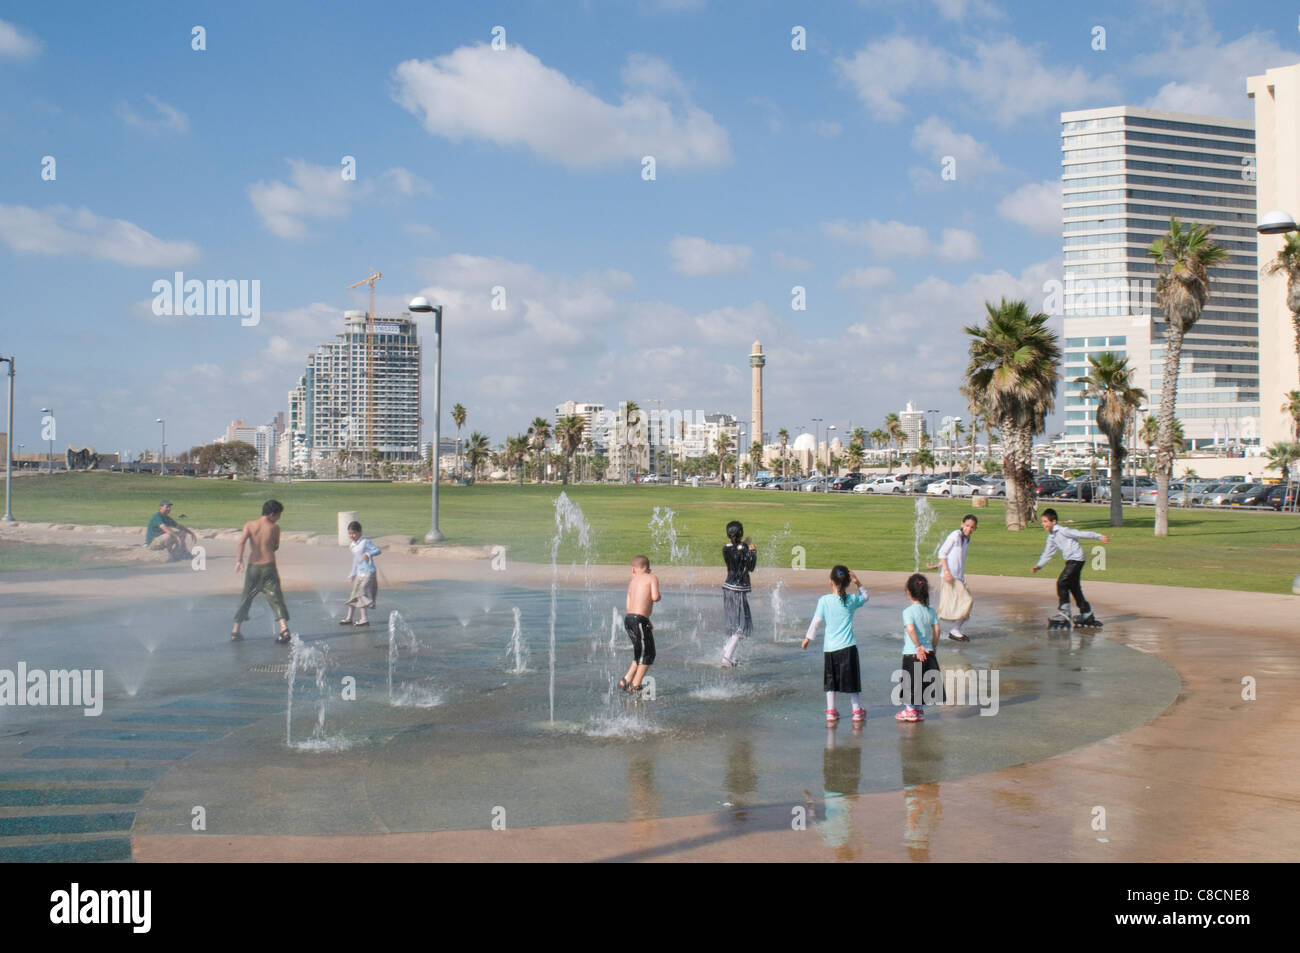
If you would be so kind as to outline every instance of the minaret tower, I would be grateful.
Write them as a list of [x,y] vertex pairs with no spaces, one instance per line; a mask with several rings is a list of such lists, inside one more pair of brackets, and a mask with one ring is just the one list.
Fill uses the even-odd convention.
[[[763,371],[766,361],[760,342],[755,340],[749,360],[752,375],[751,414],[751,442],[756,441],[763,444]],[[742,456],[748,452],[748,447],[738,449],[738,454]]]

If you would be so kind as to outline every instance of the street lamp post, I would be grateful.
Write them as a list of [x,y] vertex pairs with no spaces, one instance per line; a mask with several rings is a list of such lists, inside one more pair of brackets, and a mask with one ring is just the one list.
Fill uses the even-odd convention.
[[54,410],[51,408],[42,408],[41,413],[50,415],[50,435],[48,452],[47,456],[48,470],[49,474],[53,475],[53,447],[55,427],[56,427]]
[[166,475],[165,462],[165,452],[166,448],[165,433],[165,418],[156,418],[155,422],[161,423],[162,427],[160,463],[160,475]]
[[831,452],[830,448],[831,432],[837,429],[836,425],[828,425],[827,432],[827,474],[831,469]]
[[6,477],[5,510],[2,520],[6,522],[15,522],[11,507],[13,444],[14,374],[14,356],[0,359],[8,364],[8,428],[6,438],[6,459],[5,463]]
[[414,313],[430,314],[434,315],[434,344],[435,350],[433,428],[432,506],[431,528],[425,538],[425,542],[438,542],[445,539],[438,526],[439,484],[438,462],[440,438],[441,351],[442,341],[442,323],[443,311],[442,306],[434,306],[422,295],[411,300],[407,308]]
[[820,439],[820,423],[824,421],[824,418],[811,418],[815,426],[815,436],[813,462],[815,469],[820,469],[820,453],[819,449]]

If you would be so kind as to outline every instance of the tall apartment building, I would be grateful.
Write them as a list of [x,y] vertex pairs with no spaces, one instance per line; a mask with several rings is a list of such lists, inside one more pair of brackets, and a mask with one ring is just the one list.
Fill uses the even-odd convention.
[[1096,404],[1083,400],[1083,386],[1072,381],[1089,373],[1088,356],[1110,351],[1128,358],[1136,386],[1146,391],[1148,408],[1159,407],[1167,325],[1155,303],[1154,286],[1160,271],[1147,252],[1152,242],[1168,231],[1170,218],[1214,227],[1211,239],[1229,253],[1224,265],[1211,269],[1211,297],[1196,326],[1184,339],[1175,410],[1188,443],[1197,447],[1226,442],[1258,443],[1260,375],[1254,124],[1250,121],[1124,107],[1062,112],[1065,355],[1065,441],[1077,444],[1105,443],[1095,424]]
[[[373,325],[373,347],[367,342],[366,311],[344,312],[345,329],[333,341],[320,344],[308,357],[306,370],[290,393],[286,439],[293,438],[295,467],[310,466],[337,458],[340,449],[366,461],[372,449],[379,452],[383,461],[418,462],[420,458],[420,406],[421,352],[416,324],[410,314],[376,315]],[[369,411],[373,393],[373,430]],[[373,363],[373,380],[367,375]]]
[[586,426],[583,438],[591,438],[594,446],[600,448],[605,447],[609,424],[605,421],[604,406],[598,403],[587,403],[571,401],[566,401],[556,406],[554,417],[556,422],[563,417],[576,415],[584,418]]
[[909,401],[905,409],[899,412],[899,426],[904,435],[903,444],[903,449],[915,451],[921,448],[921,437],[926,431],[924,417],[924,411],[915,409],[914,402]]
[[[1247,78],[1248,95],[1254,99],[1258,156],[1258,198],[1260,214],[1279,209],[1294,217],[1300,214],[1300,64],[1266,70],[1264,74]],[[1286,275],[1276,274],[1261,278],[1260,291],[1261,388],[1261,443],[1265,446],[1293,440],[1293,421],[1282,407],[1289,392],[1300,388],[1300,373],[1292,315],[1286,304]],[[1259,239],[1258,266],[1262,268],[1274,259],[1284,240],[1284,235],[1264,235]]]

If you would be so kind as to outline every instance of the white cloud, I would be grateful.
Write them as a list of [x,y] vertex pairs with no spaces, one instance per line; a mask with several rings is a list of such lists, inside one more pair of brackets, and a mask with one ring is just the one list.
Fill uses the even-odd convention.
[[681,274],[696,277],[732,274],[746,271],[753,251],[750,247],[739,245],[716,244],[699,237],[679,236],[670,241],[669,252],[673,259],[673,270]]
[[189,120],[187,115],[177,108],[163,102],[153,95],[146,94],[145,98],[149,101],[158,115],[152,118],[141,117],[126,101],[118,104],[117,113],[127,126],[152,134],[167,132],[186,134],[189,130]]
[[764,97],[752,96],[747,99],[747,103],[757,106],[763,112],[767,129],[769,134],[776,135],[782,133],[784,126],[784,113],[776,102]]
[[836,60],[835,66],[842,80],[850,86],[875,118],[890,121],[901,119],[908,111],[902,100],[910,93],[940,90],[953,99],[964,100],[967,108],[1004,126],[1056,106],[1067,109],[1121,97],[1118,85],[1111,79],[1092,79],[1079,67],[1068,69],[1044,65],[1039,48],[1026,46],[1013,37],[971,42],[972,55],[967,58],[924,41],[897,34],[869,43],[850,58]]
[[42,50],[43,45],[41,41],[33,35],[9,22],[4,20],[0,20],[0,60],[25,61],[36,58]]
[[1216,32],[1189,32],[1191,39],[1185,34],[1174,34],[1157,50],[1145,54],[1136,61],[1139,71],[1169,80],[1144,105],[1155,109],[1242,118],[1254,118],[1254,103],[1246,94],[1246,80],[1248,76],[1261,74],[1270,67],[1287,64],[1296,60],[1296,54],[1280,45],[1271,32],[1251,32],[1225,44]]
[[303,239],[310,237],[308,220],[339,219],[348,216],[354,203],[377,194],[402,195],[431,194],[432,189],[423,179],[400,167],[386,170],[373,181],[361,176],[355,181],[344,180],[341,166],[316,166],[299,159],[289,159],[291,184],[276,180],[268,183],[260,181],[248,187],[247,192],[255,211],[272,233],[282,238]]
[[999,203],[998,214],[1004,218],[1025,226],[1035,232],[1046,234],[1060,234],[1063,228],[1062,187],[1060,180],[1048,180],[1037,183],[1028,183],[1007,196]]
[[707,113],[694,105],[668,66],[647,56],[631,56],[622,76],[627,88],[619,104],[609,103],[555,69],[548,67],[518,44],[499,51],[484,43],[429,60],[408,60],[396,66],[394,100],[420,119],[427,132],[458,142],[468,138],[529,149],[543,158],[574,168],[590,168],[620,162],[638,162],[646,154],[676,166],[718,166],[732,159],[727,132]]
[[826,120],[818,120],[811,123],[810,127],[814,133],[824,138],[829,139],[835,138],[841,134],[843,130],[842,125],[837,122]]
[[75,209],[61,205],[36,209],[24,206],[0,206],[0,241],[19,252],[44,255],[81,255],[111,261],[130,266],[182,266],[198,260],[198,247],[190,241],[167,241],[126,220],[102,218],[84,207]]
[[868,266],[855,268],[841,277],[837,283],[837,287],[844,288],[876,289],[889,285],[893,280],[893,273],[889,268],[881,266]]
[[[943,19],[951,21],[961,21],[969,17],[977,17],[989,19],[1000,19],[1005,17],[1005,13],[993,3],[988,0],[931,0],[933,6]],[[862,5],[871,8],[888,6],[897,7],[902,6],[901,0],[860,0]],[[908,6],[913,5],[912,0],[908,0]]]
[[945,261],[960,262],[980,257],[979,239],[971,232],[953,228],[942,228],[939,242],[933,242],[922,227],[909,225],[896,221],[882,223],[873,219],[865,223],[851,224],[840,222],[825,223],[822,230],[830,237],[849,243],[867,245],[879,258],[917,258],[931,256]]
[[911,142],[913,149],[929,157],[937,166],[950,156],[955,160],[955,171],[958,179],[977,177],[1002,171],[1003,165],[988,145],[977,140],[970,134],[957,132],[947,123],[933,115],[915,127]]
[[771,255],[771,259],[774,265],[782,270],[794,273],[805,273],[811,269],[811,263],[804,259],[796,256],[789,256],[780,251],[774,251]]

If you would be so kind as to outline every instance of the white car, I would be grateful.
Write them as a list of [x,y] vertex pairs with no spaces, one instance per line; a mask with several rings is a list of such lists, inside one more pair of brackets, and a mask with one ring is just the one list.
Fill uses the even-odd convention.
[[894,476],[883,476],[870,481],[858,484],[854,489],[854,493],[891,494],[901,494],[906,491],[903,482]]
[[973,495],[978,485],[970,482],[963,478],[953,478],[938,481],[929,485],[926,489],[926,493],[930,495],[956,497],[969,497]]

